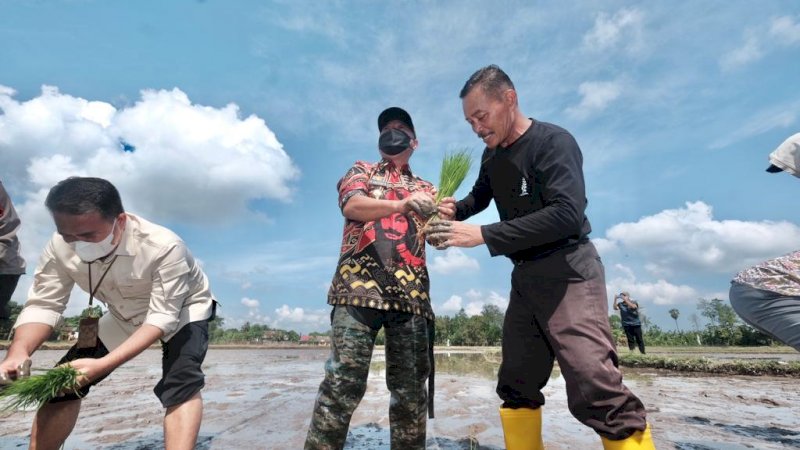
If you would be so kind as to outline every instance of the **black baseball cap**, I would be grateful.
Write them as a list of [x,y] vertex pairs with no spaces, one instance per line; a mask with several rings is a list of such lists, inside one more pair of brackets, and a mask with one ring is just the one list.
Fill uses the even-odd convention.
[[405,124],[411,131],[415,133],[414,126],[411,117],[404,109],[397,107],[390,107],[381,112],[378,118],[378,128],[380,132],[390,121],[397,120]]

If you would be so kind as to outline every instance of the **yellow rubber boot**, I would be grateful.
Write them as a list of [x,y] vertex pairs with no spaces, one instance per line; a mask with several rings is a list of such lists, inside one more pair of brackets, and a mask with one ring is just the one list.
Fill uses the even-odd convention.
[[503,428],[506,448],[508,450],[544,450],[541,431],[542,429],[542,415],[541,408],[534,409],[526,408],[520,408],[516,409],[508,408],[499,408],[500,415]]
[[656,450],[653,442],[649,424],[644,431],[637,431],[626,439],[620,440],[610,440],[601,436],[604,450]]

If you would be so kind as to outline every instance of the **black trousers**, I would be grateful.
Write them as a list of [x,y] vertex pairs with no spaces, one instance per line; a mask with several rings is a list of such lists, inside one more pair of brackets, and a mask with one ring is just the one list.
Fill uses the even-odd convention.
[[639,351],[643,354],[645,354],[645,345],[643,340],[641,326],[639,325],[624,325],[623,327],[625,332],[628,343],[629,349],[633,350],[635,346],[638,346]]
[[7,306],[16,287],[21,275],[17,274],[0,274],[0,320],[4,320],[9,318],[10,311],[8,310]]

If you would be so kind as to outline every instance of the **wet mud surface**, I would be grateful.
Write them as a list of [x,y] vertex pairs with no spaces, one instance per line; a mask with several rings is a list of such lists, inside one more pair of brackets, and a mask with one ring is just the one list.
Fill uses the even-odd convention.
[[[645,403],[657,448],[689,450],[790,449],[800,448],[800,391],[797,378],[700,376],[663,371],[622,368],[626,384]],[[295,350],[271,349],[211,349],[207,356],[204,418],[197,449],[301,449],[328,350],[323,348]],[[117,370],[84,400],[81,415],[65,449],[110,449],[125,450],[163,449],[162,408],[151,390],[160,376],[160,350],[149,350]],[[428,448],[444,450],[476,449],[495,450],[504,448],[494,381],[497,365],[496,356],[473,353],[437,353],[436,396],[436,418],[428,421]],[[388,396],[382,354],[376,351],[365,397],[352,418],[347,449],[389,450]],[[598,436],[569,415],[563,379],[556,370],[544,390],[546,397],[543,436],[547,449],[602,449]],[[0,413],[0,449],[26,448],[33,412]],[[34,355],[35,367],[49,367],[63,354],[63,350],[43,350]]]

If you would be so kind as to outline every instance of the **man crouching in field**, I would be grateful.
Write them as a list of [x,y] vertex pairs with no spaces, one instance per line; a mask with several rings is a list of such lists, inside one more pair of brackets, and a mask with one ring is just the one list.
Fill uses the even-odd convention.
[[208,346],[208,321],[213,318],[214,300],[206,277],[180,238],[169,230],[124,211],[118,190],[105,179],[72,177],[60,182],[50,190],[45,202],[58,229],[43,252],[26,304],[15,325],[14,338],[6,356],[0,365],[0,379],[15,379],[32,354],[50,335],[60,321],[75,283],[89,294],[88,306],[96,298],[107,305],[108,311],[99,319],[83,319],[78,343],[69,350],[58,364],[69,363],[82,374],[77,394],[68,393],[44,405],[37,413],[32,427],[30,449],[59,449],[74,428],[80,409],[82,397],[115,369],[161,339],[163,352],[163,374],[154,391],[166,409],[164,421],[165,445],[167,450],[194,449],[202,417],[202,400],[200,392],[204,385],[204,375],[201,368]]

